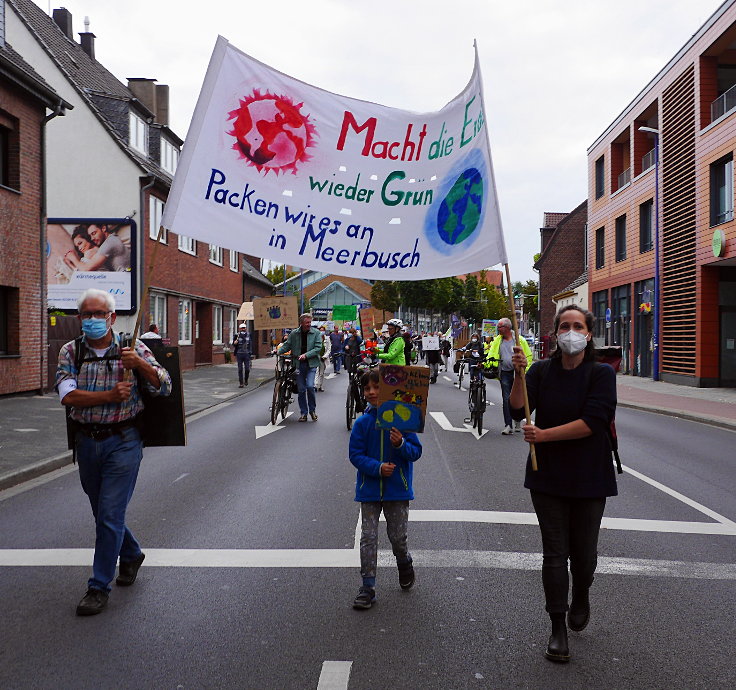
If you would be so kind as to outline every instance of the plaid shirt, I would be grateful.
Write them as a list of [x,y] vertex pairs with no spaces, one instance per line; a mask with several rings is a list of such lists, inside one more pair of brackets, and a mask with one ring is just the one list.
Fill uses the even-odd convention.
[[[114,334],[113,342],[106,354],[107,357],[117,357],[117,359],[97,358],[96,353],[89,349],[85,338],[83,342],[85,349],[85,359],[91,358],[97,361],[84,361],[80,367],[80,372],[75,370],[75,341],[68,342],[60,350],[55,384],[57,391],[61,382],[69,379],[76,380],[78,390],[93,391],[104,391],[113,389],[115,384],[124,380],[124,370],[120,356],[120,339],[118,334]],[[129,399],[120,403],[110,403],[88,407],[71,407],[70,413],[71,418],[81,423],[110,424],[122,422],[138,415],[144,407],[138,387],[138,378],[134,374],[131,379],[132,387]],[[149,348],[138,339],[134,351],[155,369],[161,384],[158,390],[148,382],[144,384],[149,392],[153,395],[167,396],[171,393],[172,385],[169,373],[157,362]]]

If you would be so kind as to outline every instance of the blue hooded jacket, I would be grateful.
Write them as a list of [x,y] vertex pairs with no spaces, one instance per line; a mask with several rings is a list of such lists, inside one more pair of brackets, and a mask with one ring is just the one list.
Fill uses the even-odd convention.
[[[390,443],[389,429],[376,429],[377,409],[369,406],[366,412],[354,422],[349,445],[349,460],[357,468],[356,491],[355,500],[359,502],[412,500],[414,496],[412,484],[413,476],[413,464],[421,455],[422,449],[421,443],[414,432],[404,433],[404,442],[400,448],[396,448]],[[381,459],[381,438],[383,434],[383,462],[391,462],[397,465],[391,477],[381,477],[380,473]]]

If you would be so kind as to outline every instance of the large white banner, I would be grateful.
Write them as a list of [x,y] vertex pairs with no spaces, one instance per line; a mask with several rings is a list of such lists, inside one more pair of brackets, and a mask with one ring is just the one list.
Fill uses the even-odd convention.
[[370,279],[413,280],[461,274],[507,262],[501,226],[487,132],[478,60],[468,86],[439,112],[420,114],[339,96],[286,76],[246,55],[218,37],[163,216],[162,225],[178,234],[299,267]]

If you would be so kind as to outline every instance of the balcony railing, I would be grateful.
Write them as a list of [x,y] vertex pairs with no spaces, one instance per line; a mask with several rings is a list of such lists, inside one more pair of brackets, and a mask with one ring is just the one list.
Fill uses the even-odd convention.
[[630,183],[631,179],[631,168],[628,168],[622,172],[618,177],[618,190]]
[[652,149],[642,157],[642,172],[646,171],[655,166],[655,149]]
[[736,85],[734,85],[711,103],[711,122],[715,121],[736,107]]

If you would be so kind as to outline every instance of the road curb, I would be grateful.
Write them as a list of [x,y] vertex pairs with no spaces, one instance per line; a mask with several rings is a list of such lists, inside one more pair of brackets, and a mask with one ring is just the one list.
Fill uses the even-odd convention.
[[679,418],[685,420],[722,428],[729,430],[736,431],[736,421],[720,418],[707,417],[695,415],[684,411],[674,409],[651,406],[646,404],[625,402],[619,400],[616,406],[642,411]]
[[[13,487],[35,478],[72,464],[72,455],[71,450],[51,457],[39,460],[27,466],[0,476],[0,491]],[[226,400],[217,401],[191,411],[185,414],[185,419],[222,404],[256,391],[274,380],[275,376],[270,375],[252,388],[236,393]]]

